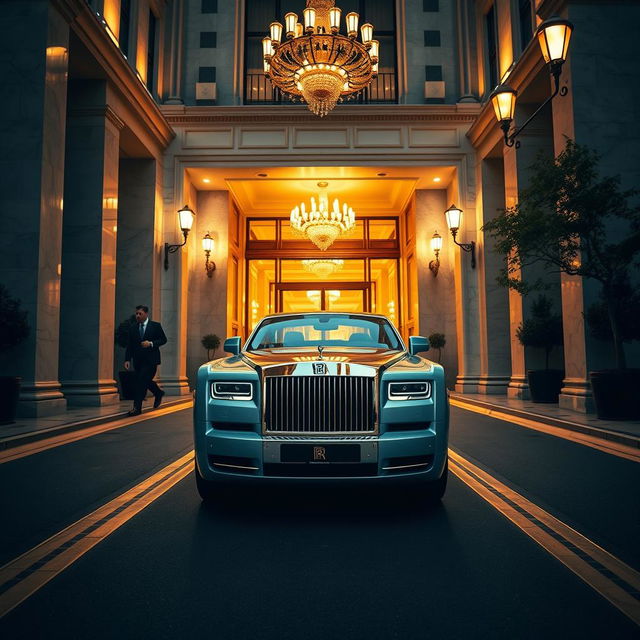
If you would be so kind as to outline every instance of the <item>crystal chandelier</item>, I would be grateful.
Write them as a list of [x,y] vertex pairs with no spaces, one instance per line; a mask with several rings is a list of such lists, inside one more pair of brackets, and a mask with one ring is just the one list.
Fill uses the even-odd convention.
[[368,86],[378,72],[379,42],[373,39],[373,25],[366,23],[360,27],[362,42],[357,41],[359,15],[353,11],[345,16],[347,36],[339,34],[341,10],[335,6],[334,0],[307,0],[304,12],[304,26],[298,22],[297,14],[290,12],[285,15],[285,41],[281,42],[283,25],[278,22],[270,23],[270,35],[262,40],[265,75],[271,80],[272,84],[293,99],[304,100],[312,112],[322,117],[334,108],[337,102],[345,97],[349,99]]
[[304,202],[292,209],[290,216],[290,224],[293,230],[308,238],[322,251],[326,250],[339,236],[352,230],[355,225],[355,212],[344,202],[341,207],[338,199],[334,199],[333,208],[329,210],[329,201],[326,189],[328,183],[323,181],[316,183],[320,190],[317,204],[314,197],[311,197],[311,208],[307,210]]
[[343,267],[344,261],[339,259],[318,258],[320,259],[310,259],[302,260],[302,264],[305,270],[317,276],[318,278],[325,279],[337,272]]

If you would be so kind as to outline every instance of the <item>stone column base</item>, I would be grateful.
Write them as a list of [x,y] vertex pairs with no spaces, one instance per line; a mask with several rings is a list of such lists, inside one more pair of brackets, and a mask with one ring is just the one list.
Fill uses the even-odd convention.
[[475,375],[471,376],[463,376],[465,375],[456,377],[456,382],[454,388],[456,392],[461,393],[476,393],[478,388],[479,376]]
[[518,376],[512,376],[507,387],[507,397],[522,400],[530,400],[530,395],[528,383],[526,376],[516,375]]
[[575,378],[565,378],[559,398],[559,407],[582,413],[591,413],[595,412],[595,406],[589,381],[587,380]]
[[510,376],[498,376],[484,375],[479,378],[477,389],[477,393],[488,395],[505,395],[510,381]]
[[161,376],[155,379],[168,396],[178,396],[191,395],[192,391],[189,385],[189,379],[185,376],[177,377],[163,377]]
[[61,391],[61,386],[58,381],[38,382],[27,382],[23,381],[21,385],[18,407],[17,408],[17,416],[23,418],[35,418],[47,416],[65,412],[67,408],[67,402]]
[[119,394],[115,380],[108,380],[63,381],[62,386],[63,392],[67,400],[68,406],[101,406],[113,404],[119,402]]

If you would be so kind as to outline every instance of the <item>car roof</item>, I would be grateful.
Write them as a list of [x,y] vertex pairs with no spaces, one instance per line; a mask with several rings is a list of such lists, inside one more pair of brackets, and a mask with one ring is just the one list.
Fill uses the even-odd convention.
[[261,319],[275,318],[307,316],[313,315],[314,316],[320,315],[335,316],[361,316],[375,318],[381,318],[389,321],[388,317],[381,314],[375,314],[367,312],[342,312],[320,311],[313,311],[309,312],[288,312],[266,315]]

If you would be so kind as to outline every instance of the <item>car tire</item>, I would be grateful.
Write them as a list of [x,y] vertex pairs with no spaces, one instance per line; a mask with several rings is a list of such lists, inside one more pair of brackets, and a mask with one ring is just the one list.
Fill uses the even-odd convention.
[[425,490],[425,498],[430,503],[438,503],[443,497],[446,491],[448,476],[448,460],[447,460],[442,474],[439,479],[426,485]]
[[196,466],[195,473],[196,484],[197,490],[203,502],[208,503],[212,503],[220,499],[222,493],[216,484],[201,477],[200,473]]

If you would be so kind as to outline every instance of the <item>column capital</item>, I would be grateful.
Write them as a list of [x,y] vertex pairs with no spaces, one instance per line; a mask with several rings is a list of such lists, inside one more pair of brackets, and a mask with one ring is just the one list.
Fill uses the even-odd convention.
[[69,116],[73,118],[103,118],[111,122],[118,130],[122,130],[126,124],[108,104],[103,106],[73,108],[69,110]]

